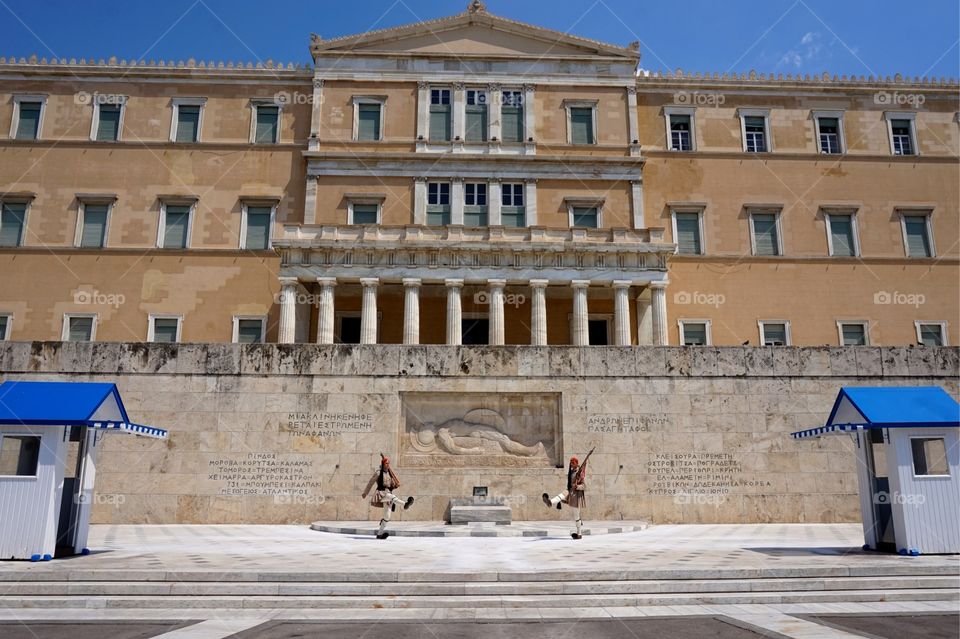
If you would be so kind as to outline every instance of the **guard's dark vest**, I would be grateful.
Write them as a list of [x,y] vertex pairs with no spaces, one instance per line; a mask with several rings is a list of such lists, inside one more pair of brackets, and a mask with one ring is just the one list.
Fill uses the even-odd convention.
[[567,486],[567,490],[569,491],[573,490],[573,480],[579,469],[579,468],[575,469],[571,467],[568,470]]
[[381,468],[378,474],[377,483],[377,487],[378,491],[382,491],[386,490],[385,476],[389,476],[386,470],[381,467]]

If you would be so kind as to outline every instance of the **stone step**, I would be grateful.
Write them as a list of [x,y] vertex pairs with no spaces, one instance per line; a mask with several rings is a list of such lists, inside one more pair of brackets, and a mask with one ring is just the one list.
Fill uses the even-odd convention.
[[0,599],[0,609],[40,608],[103,609],[295,609],[390,608],[552,608],[691,605],[826,603],[833,602],[924,601],[960,601],[960,593],[954,588],[930,588],[925,589],[851,590],[800,592],[777,591],[765,592],[641,594],[621,595],[609,594],[542,595],[394,596],[387,597],[365,596],[269,596],[247,595],[223,596],[142,596],[137,595],[77,596],[5,596]]
[[473,596],[613,594],[795,592],[865,590],[946,589],[960,587],[959,577],[939,576],[767,579],[739,580],[676,580],[536,582],[494,582],[458,583],[442,582],[416,583],[256,582],[214,582],[28,581],[3,584],[0,588],[6,596],[101,596],[126,595],[149,596],[375,596]]

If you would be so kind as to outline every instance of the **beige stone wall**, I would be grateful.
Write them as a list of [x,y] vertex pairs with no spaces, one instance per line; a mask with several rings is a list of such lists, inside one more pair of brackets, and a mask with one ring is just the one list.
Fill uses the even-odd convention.
[[[302,523],[320,519],[378,519],[359,494],[382,452],[396,456],[401,425],[399,393],[561,393],[562,457],[598,447],[590,464],[587,519],[648,519],[654,522],[825,522],[858,520],[854,456],[845,437],[795,442],[789,432],[823,424],[841,385],[935,384],[958,396],[958,349],[826,348],[466,348],[377,346],[365,347],[8,343],[0,347],[2,379],[59,379],[116,381],[133,420],[171,429],[168,442],[109,435],[99,457],[97,479],[98,500],[94,521],[122,523]],[[492,495],[509,499],[517,519],[564,518],[567,514],[543,508],[538,495],[563,488],[564,470],[551,468],[413,469],[397,465],[404,493],[417,495],[417,505],[397,519],[441,519],[450,499],[470,494],[473,486],[489,486]]]

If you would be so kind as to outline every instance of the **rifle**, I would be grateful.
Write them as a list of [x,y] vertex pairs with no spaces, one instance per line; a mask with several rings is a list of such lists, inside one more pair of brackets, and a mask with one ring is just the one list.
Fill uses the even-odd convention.
[[585,476],[585,472],[588,460],[595,450],[594,446],[588,453],[579,467],[572,483],[573,486],[577,486],[583,482]]

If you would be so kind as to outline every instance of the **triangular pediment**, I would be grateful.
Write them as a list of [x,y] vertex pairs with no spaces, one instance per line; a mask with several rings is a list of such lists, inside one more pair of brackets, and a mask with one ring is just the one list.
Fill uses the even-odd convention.
[[627,60],[639,60],[639,51],[635,48],[626,48],[595,41],[514,21],[490,14],[481,8],[445,18],[329,40],[313,37],[311,49],[314,56],[337,53],[380,53],[464,56],[531,56],[540,58],[559,57],[612,57]]

